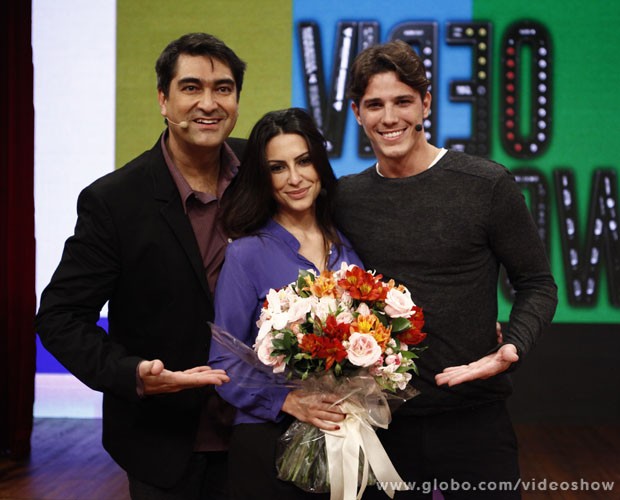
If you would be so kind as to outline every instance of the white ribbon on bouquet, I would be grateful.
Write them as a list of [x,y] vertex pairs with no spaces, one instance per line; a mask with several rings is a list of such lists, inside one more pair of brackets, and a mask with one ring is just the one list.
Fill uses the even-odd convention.
[[[339,423],[340,429],[336,431],[325,431],[325,442],[331,488],[330,500],[360,500],[368,483],[370,467],[378,483],[383,483],[385,492],[390,498],[394,498],[395,490],[404,491],[408,488],[394,467],[368,419],[368,411],[356,404],[345,400],[339,406],[346,415],[345,420]],[[360,450],[363,455],[362,478],[358,492],[358,481],[360,461]],[[377,425],[387,429],[387,423]]]

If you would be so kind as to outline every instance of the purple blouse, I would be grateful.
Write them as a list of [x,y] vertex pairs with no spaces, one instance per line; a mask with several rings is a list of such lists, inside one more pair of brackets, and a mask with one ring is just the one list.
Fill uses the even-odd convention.
[[[275,221],[270,220],[257,236],[251,236],[238,239],[228,245],[223,266],[217,284],[215,296],[215,324],[252,347],[258,331],[256,323],[267,294],[271,288],[278,289],[296,280],[300,270],[313,269],[318,272],[314,264],[298,253],[300,245],[296,238]],[[213,340],[211,344],[209,367],[227,369],[231,382],[215,388],[225,400],[238,408],[234,423],[257,423],[280,420],[284,415],[281,410],[284,401],[291,388],[275,385],[268,375],[243,362],[235,355]],[[342,262],[364,266],[344,236],[340,235],[343,245],[338,253],[335,248],[329,255],[328,269],[339,269]]]

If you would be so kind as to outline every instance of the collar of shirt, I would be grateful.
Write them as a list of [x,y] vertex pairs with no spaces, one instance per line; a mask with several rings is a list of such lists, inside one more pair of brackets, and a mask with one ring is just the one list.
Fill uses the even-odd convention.
[[[439,151],[429,166],[425,168],[428,170],[429,169],[439,162],[440,159],[447,153],[447,149],[441,147]],[[375,165],[375,169],[377,174],[381,177],[385,178],[385,176],[381,173],[380,168],[379,162],[377,161]]]
[[270,235],[286,244],[296,254],[298,254],[300,248],[300,244],[298,240],[288,231],[284,227],[277,223],[274,219],[270,218],[260,232]]
[[194,198],[204,204],[220,199],[226,189],[238,171],[240,162],[230,147],[225,143],[223,143],[220,154],[220,174],[218,177],[217,196],[202,192],[194,191],[189,184],[173,161],[166,147],[166,139],[169,132],[166,130],[161,137],[161,146],[166,164],[178,190],[182,201],[184,210],[187,215],[188,209],[187,205],[190,198]]
[[[300,242],[291,233],[278,223],[274,219],[270,218],[260,231],[262,234],[269,235],[283,243],[291,249],[293,253],[302,259],[316,269],[316,266],[304,257],[299,254]],[[333,245],[330,246],[328,263],[331,270],[335,264],[337,255],[337,252],[333,252]]]

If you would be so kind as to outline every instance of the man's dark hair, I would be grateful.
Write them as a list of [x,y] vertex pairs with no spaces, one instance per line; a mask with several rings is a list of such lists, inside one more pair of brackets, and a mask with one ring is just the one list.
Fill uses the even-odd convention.
[[395,40],[384,44],[371,46],[358,54],[353,63],[350,72],[347,92],[347,96],[358,106],[365,92],[371,78],[378,73],[395,72],[399,80],[417,91],[423,100],[430,83],[426,76],[426,70],[420,57],[408,44],[400,40]]
[[168,44],[159,57],[155,66],[157,78],[157,88],[167,97],[169,93],[171,82],[176,73],[176,67],[178,59],[181,54],[187,54],[193,56],[206,56],[211,57],[227,65],[233,74],[238,100],[242,87],[246,63],[239,58],[224,42],[212,35],[198,32],[186,34]]

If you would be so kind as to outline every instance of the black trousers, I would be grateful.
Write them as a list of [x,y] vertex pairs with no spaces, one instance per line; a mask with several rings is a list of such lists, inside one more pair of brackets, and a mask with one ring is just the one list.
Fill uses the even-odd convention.
[[130,495],[132,500],[229,500],[227,488],[228,484],[227,477],[227,452],[194,452],[188,468],[184,476],[173,488],[163,489],[143,482],[128,474]]
[[329,500],[329,494],[308,493],[299,488],[292,483],[278,480],[275,464],[277,443],[279,438],[294,420],[286,418],[282,423],[238,424],[234,426],[229,451],[229,476],[231,500],[256,500],[275,499],[298,500]]
[[[475,407],[425,416],[410,416],[395,414],[389,428],[377,432],[392,462],[403,480],[411,485],[412,491],[397,492],[394,499],[431,499],[433,489],[440,489],[446,500],[459,499],[470,500],[474,499],[511,500],[520,499],[518,452],[515,434],[505,403],[501,401]],[[378,487],[369,487],[364,494],[364,499],[387,499],[386,494]]]

